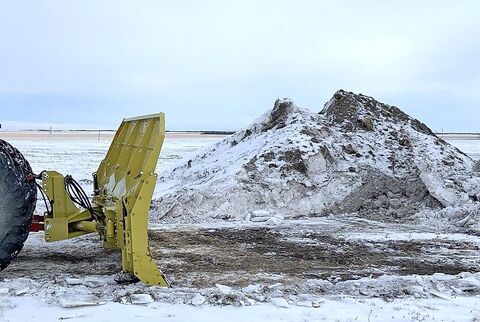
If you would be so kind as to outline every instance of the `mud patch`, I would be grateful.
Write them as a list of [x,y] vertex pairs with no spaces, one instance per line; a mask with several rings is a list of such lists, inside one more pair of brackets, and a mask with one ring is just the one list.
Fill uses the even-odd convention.
[[121,255],[118,251],[104,250],[97,236],[86,236],[75,239],[75,242],[69,241],[65,241],[50,243],[43,242],[43,233],[32,233],[29,239],[34,239],[33,243],[29,240],[22,251],[7,269],[1,273],[0,277],[15,278],[29,278],[35,280],[55,280],[59,274],[70,276],[111,275],[118,273],[121,269]]
[[[373,242],[350,240],[327,233],[323,234],[309,230],[298,230],[271,228],[247,228],[242,230],[236,229],[205,229],[181,231],[150,231],[152,251],[166,275],[171,277],[176,287],[208,287],[218,283],[225,283],[241,287],[255,282],[280,281],[287,284],[297,282],[302,279],[349,280],[370,276],[375,277],[386,274],[403,275],[430,275],[435,273],[456,274],[463,272],[480,272],[480,259],[477,254],[480,249],[478,244],[452,241],[422,240]],[[449,257],[443,256],[447,250]]]

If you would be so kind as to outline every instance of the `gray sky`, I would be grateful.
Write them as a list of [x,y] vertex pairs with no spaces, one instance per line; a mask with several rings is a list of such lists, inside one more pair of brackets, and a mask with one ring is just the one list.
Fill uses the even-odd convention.
[[14,1],[0,0],[0,122],[15,121],[7,124],[46,123],[92,124],[91,127],[115,127],[122,117],[162,111],[167,114],[167,128],[173,130],[194,129],[237,129],[247,125],[271,106],[277,97],[290,97],[299,105],[317,111],[340,88],[373,96],[384,102],[401,107],[408,113],[419,118],[435,130],[480,132],[480,1],[225,1],[100,1],[96,0],[60,1]]

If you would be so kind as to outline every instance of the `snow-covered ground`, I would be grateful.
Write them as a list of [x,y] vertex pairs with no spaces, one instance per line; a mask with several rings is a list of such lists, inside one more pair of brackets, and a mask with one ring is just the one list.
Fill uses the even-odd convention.
[[[31,165],[34,171],[39,172],[43,170],[55,170],[65,174],[70,174],[79,180],[91,180],[93,172],[97,169],[100,162],[106,154],[110,144],[110,139],[106,138],[100,140],[94,139],[83,139],[73,140],[69,139],[41,140],[10,139],[7,141],[13,145],[22,152]],[[219,136],[199,135],[197,137],[185,138],[175,138],[171,139],[167,138],[164,144],[158,165],[157,171],[160,171],[172,165],[180,159],[200,148],[215,142],[220,138]]]
[[147,287],[140,283],[126,286],[116,284],[113,280],[114,273],[119,270],[119,253],[103,250],[95,236],[87,236],[74,240],[45,244],[41,233],[32,234],[20,256],[2,273],[3,278],[0,282],[0,321],[55,321],[59,320],[84,321],[270,321],[475,321],[480,319],[480,255],[480,238],[470,234],[436,234],[428,227],[412,227],[377,223],[345,216],[313,220],[304,220],[270,227],[262,222],[252,225],[230,223],[183,225],[151,225],[151,248],[160,265],[172,283],[172,288]]
[[321,303],[318,308],[308,308],[297,306],[286,309],[270,304],[266,304],[247,307],[221,306],[212,306],[199,308],[182,304],[167,304],[157,303],[135,306],[116,303],[109,303],[99,306],[71,309],[39,304],[36,300],[26,297],[0,299],[0,320],[16,322],[41,321],[167,321],[175,322],[192,321],[202,322],[227,321],[235,322],[248,321],[297,321],[302,322],[313,321],[443,321],[474,322],[480,320],[480,298],[468,297],[462,297],[445,300],[440,298],[427,299],[413,299],[386,301],[379,299],[357,299],[345,297],[334,300],[326,300]]
[[[19,258],[0,275],[0,321],[224,321],[480,321],[480,238],[465,234],[439,234],[428,227],[405,227],[397,225],[381,224],[348,217],[342,218],[327,218],[283,223],[272,227],[265,223],[251,224],[242,228],[242,223],[152,226],[153,251],[174,287],[168,290],[139,285],[121,286],[112,283],[113,275],[119,266],[118,254],[102,250],[94,235],[74,240],[44,245],[42,233],[32,234]],[[109,140],[8,140],[25,155],[36,172],[46,169],[54,169],[65,174],[72,174],[86,187],[90,186],[91,175],[108,149]],[[204,137],[166,140],[157,171],[165,169],[199,149],[217,141],[218,137]],[[451,143],[475,159],[480,159],[480,140],[452,140]],[[331,262],[341,251],[349,255],[343,261]],[[255,234],[273,237],[259,240],[251,246]],[[168,240],[167,246],[155,241],[157,234]],[[259,267],[256,259],[273,266]],[[243,235],[229,234],[232,230],[244,231]],[[339,270],[355,276],[344,277]],[[313,244],[319,253],[310,252]],[[411,271],[423,271],[417,275]]]
[[[90,139],[51,139],[46,139],[35,140],[15,139],[8,139],[8,142],[20,150],[30,163],[34,172],[39,173],[44,170],[55,170],[65,175],[70,173],[88,191],[92,191],[92,173],[96,171],[101,161],[105,156],[112,140],[108,137],[104,137],[99,140],[94,138]],[[181,138],[176,137],[171,139],[167,138],[163,146],[159,162],[158,161],[157,173],[171,166],[186,156],[201,148],[218,141],[221,137],[217,136],[199,135],[195,137]]]

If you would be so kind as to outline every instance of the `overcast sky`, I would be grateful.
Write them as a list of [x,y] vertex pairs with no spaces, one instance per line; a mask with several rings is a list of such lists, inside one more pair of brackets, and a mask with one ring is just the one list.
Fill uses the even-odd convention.
[[112,0],[44,1],[0,0],[0,122],[17,122],[89,124],[93,127],[115,127],[123,117],[162,111],[167,114],[167,128],[172,130],[237,129],[245,126],[273,105],[277,97],[291,97],[298,105],[319,111],[336,90],[340,88],[369,95],[387,103],[398,106],[438,131],[480,131],[480,1],[244,1],[128,1]]

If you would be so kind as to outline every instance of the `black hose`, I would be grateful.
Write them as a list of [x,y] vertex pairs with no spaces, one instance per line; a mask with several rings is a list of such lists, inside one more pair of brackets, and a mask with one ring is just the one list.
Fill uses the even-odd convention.
[[65,177],[65,185],[67,193],[72,201],[72,202],[81,207],[89,211],[93,218],[101,222],[100,217],[102,213],[94,209],[87,195],[83,189],[80,185],[70,174]]
[[[43,188],[39,183],[35,181],[35,184],[40,192],[45,205],[47,214],[52,215],[52,203],[51,201],[46,194]],[[36,175],[35,177],[37,177]]]
[[[81,207],[89,211],[93,218],[100,222],[100,217],[102,213],[94,209],[87,195],[83,189],[80,185],[71,175],[67,175],[64,180],[65,184],[65,188],[68,195],[72,202]],[[52,216],[53,208],[52,201],[45,192],[42,186],[37,182],[35,182],[36,185],[41,194],[48,214]],[[34,175],[35,179],[41,180],[42,176],[45,171],[43,171],[38,175]]]

